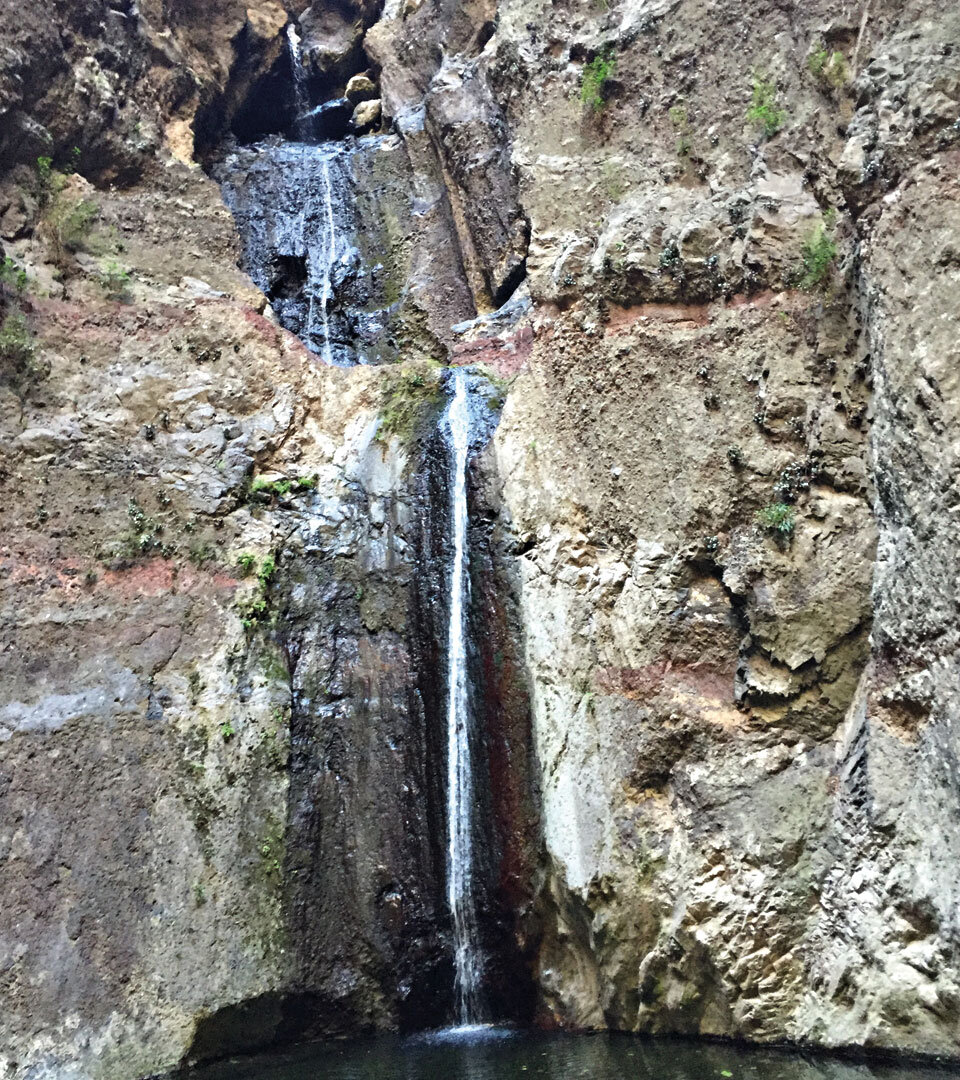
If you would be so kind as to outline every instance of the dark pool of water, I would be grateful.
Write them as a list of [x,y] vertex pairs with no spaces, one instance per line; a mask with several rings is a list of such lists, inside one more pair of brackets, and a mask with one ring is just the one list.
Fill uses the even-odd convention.
[[190,1073],[190,1080],[824,1080],[957,1080],[960,1071],[911,1064],[865,1063],[803,1055],[786,1051],[736,1047],[731,1045],[602,1035],[578,1036],[539,1033],[500,1028],[454,1030],[405,1038],[385,1037],[346,1043],[325,1043],[212,1065]]

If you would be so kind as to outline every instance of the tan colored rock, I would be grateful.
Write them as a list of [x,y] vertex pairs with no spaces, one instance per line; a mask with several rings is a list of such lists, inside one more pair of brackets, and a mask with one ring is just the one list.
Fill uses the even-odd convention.
[[381,114],[381,103],[379,98],[367,101],[363,101],[355,107],[351,120],[351,125],[354,130],[361,132],[367,130],[379,122]]
[[358,74],[351,77],[346,85],[345,95],[351,102],[356,103],[369,100],[377,97],[377,89],[375,83],[365,74]]
[[247,23],[253,33],[258,37],[265,40],[274,38],[279,35],[289,21],[290,17],[284,6],[275,0],[259,0],[259,2],[248,6],[246,10]]

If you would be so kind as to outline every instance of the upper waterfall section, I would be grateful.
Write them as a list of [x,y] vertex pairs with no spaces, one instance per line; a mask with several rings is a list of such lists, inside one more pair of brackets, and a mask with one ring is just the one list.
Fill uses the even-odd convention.
[[[341,365],[393,360],[396,349],[392,317],[402,308],[403,276],[393,257],[385,206],[377,207],[358,179],[388,159],[403,157],[396,137],[376,137],[359,142],[295,143],[272,140],[232,151],[214,170],[237,223],[243,246],[242,266],[268,298],[278,321],[327,363]],[[393,194],[406,204],[402,169]]]

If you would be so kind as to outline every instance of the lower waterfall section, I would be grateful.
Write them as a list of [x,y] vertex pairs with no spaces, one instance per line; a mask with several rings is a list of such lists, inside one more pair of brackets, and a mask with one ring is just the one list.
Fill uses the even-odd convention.
[[466,476],[471,427],[465,372],[459,370],[453,374],[453,395],[443,421],[453,468],[450,479],[452,540],[453,550],[450,575],[447,686],[447,902],[452,916],[456,1012],[459,1025],[479,1023],[484,1017],[482,990],[483,958],[479,940],[474,879],[475,785],[473,744],[476,740],[468,683],[467,648],[469,581],[468,514]]
[[448,402],[433,432],[424,438],[424,457],[417,481],[419,530],[415,592],[418,684],[427,726],[427,773],[430,798],[445,821],[445,842],[434,869],[447,885],[441,902],[447,913],[450,1003],[443,1019],[458,1025],[531,1018],[534,992],[528,965],[537,940],[532,912],[533,880],[539,841],[527,694],[521,671],[514,585],[507,570],[509,563],[489,505],[485,450],[498,420],[489,405],[490,387],[485,377],[458,368],[447,374]]

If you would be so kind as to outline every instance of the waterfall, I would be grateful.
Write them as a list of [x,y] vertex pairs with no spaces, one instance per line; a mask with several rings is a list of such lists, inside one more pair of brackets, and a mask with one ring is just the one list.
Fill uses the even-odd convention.
[[287,27],[286,32],[288,51],[291,66],[295,113],[294,128],[297,139],[310,139],[312,122],[306,117],[310,110],[310,105],[306,74],[302,61],[301,40],[296,30],[295,24],[291,22]]
[[467,601],[469,596],[466,470],[470,435],[470,416],[465,372],[458,370],[453,373],[454,393],[443,422],[451,458],[451,513],[453,552],[450,574],[450,607],[448,645],[447,752],[447,895],[453,926],[457,1021],[464,1026],[483,1020],[481,989],[482,963],[474,887],[474,813],[476,804],[471,756],[472,723],[467,680]]
[[323,262],[323,271],[321,283],[321,311],[324,340],[323,359],[328,364],[332,364],[328,310],[329,303],[332,293],[332,270],[337,256],[336,233],[332,200],[332,191],[328,159],[324,157],[322,164],[322,171],[324,187],[327,240]]
[[382,292],[379,263],[364,263],[358,241],[363,229],[354,201],[353,156],[375,156],[380,145],[372,142],[361,151],[334,142],[266,144],[240,148],[216,168],[224,198],[236,218],[244,246],[243,265],[257,285],[266,293],[279,323],[296,334],[327,365],[343,365],[366,361],[368,348],[375,351],[377,341],[386,339],[386,312],[376,306]]

